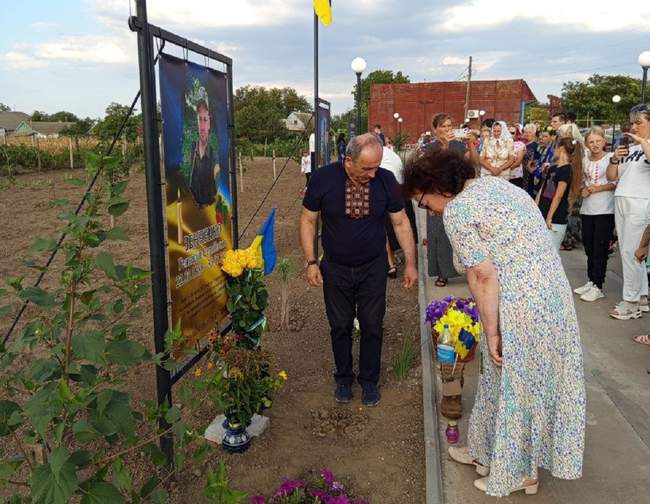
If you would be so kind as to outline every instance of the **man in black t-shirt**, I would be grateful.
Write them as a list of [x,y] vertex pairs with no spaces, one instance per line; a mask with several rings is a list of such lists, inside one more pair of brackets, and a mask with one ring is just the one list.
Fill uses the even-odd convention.
[[[365,405],[374,406],[380,401],[380,394],[378,389],[386,298],[387,266],[385,220],[388,214],[405,257],[404,286],[409,289],[417,283],[414,239],[396,179],[391,172],[379,167],[383,152],[380,142],[373,133],[353,137],[347,145],[344,164],[337,162],[317,170],[312,176],[303,201],[303,209],[300,221],[300,241],[306,259],[307,279],[310,286],[323,286],[327,317],[331,328],[331,337],[336,369],[334,376],[337,384],[335,397],[338,402],[349,402],[352,398],[351,386],[354,379],[352,352],[352,330],[355,317],[359,320],[361,335],[358,380],[363,389],[362,400]],[[319,214],[322,221],[322,243],[324,255],[319,267],[314,245]]]
[[199,99],[196,108],[197,112],[198,140],[192,149],[191,168],[188,184],[195,201],[200,206],[209,205],[214,203],[217,192],[218,182],[218,177],[220,169],[216,153],[209,144],[210,118],[207,102],[203,99]]

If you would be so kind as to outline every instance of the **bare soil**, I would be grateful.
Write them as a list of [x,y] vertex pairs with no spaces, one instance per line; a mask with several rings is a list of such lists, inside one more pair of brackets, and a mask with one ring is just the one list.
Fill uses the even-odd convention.
[[[359,386],[354,388],[355,397],[351,405],[339,406],[333,400],[333,358],[321,289],[309,288],[304,278],[297,229],[304,179],[297,164],[291,160],[240,242],[247,246],[272,207],[277,207],[276,244],[279,257],[291,257],[296,268],[290,280],[290,330],[279,330],[280,280],[276,274],[267,278],[270,295],[269,330],[264,337],[264,347],[275,355],[279,366],[287,371],[289,379],[284,389],[276,395],[272,409],[265,411],[271,421],[269,430],[244,454],[228,456],[215,446],[206,464],[200,466],[189,463],[168,486],[173,503],[205,502],[202,491],[208,466],[214,466],[222,459],[228,464],[230,484],[251,494],[270,493],[285,478],[292,478],[326,467],[372,504],[419,504],[425,502],[425,476],[422,410],[421,370],[419,359],[405,380],[397,381],[391,367],[392,359],[408,336],[418,342],[417,290],[406,291],[399,280],[389,280],[381,383],[383,399],[378,407],[366,408],[361,403]],[[25,253],[36,237],[56,237],[60,226],[57,216],[61,210],[48,206],[51,199],[66,197],[78,202],[84,189],[65,184],[66,171],[18,175],[15,183],[0,192],[0,279],[27,271],[26,286],[37,276],[21,264]],[[132,173],[128,196],[132,204],[116,224],[126,228],[131,241],[114,244],[111,250],[117,261],[149,267],[145,180],[144,173]],[[244,191],[239,193],[239,227],[243,230],[274,181],[270,158],[245,162]],[[140,367],[130,378],[130,392],[135,399],[155,398],[155,374],[153,369]],[[151,303],[149,298],[144,305],[144,317],[137,327],[139,340],[153,350]],[[205,428],[216,413],[209,404],[205,404],[191,419]],[[0,321],[2,336],[11,321],[8,317]],[[53,286],[55,274],[45,278],[44,287]],[[139,472],[136,456],[132,461],[133,472]],[[285,160],[277,160],[279,174]]]

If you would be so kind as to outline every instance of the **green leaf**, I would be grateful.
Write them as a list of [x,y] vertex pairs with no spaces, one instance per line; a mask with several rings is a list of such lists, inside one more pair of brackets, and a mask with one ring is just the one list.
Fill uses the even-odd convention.
[[0,306],[0,318],[4,317],[12,311],[12,306],[10,305],[3,305],[5,306]]
[[112,467],[113,481],[118,489],[122,491],[131,491],[132,485],[131,478],[128,470],[121,457],[119,457],[113,462]]
[[110,198],[108,202],[108,211],[110,215],[117,217],[125,213],[129,206],[129,202],[124,198],[118,195],[117,195]]
[[50,208],[67,206],[71,204],[69,199],[64,198],[62,199],[56,199],[49,202],[49,206]]
[[72,430],[75,437],[79,442],[85,443],[91,441],[95,440],[100,435],[86,419],[81,419],[74,423]]
[[149,494],[148,498],[152,503],[157,504],[166,504],[168,496],[168,492],[162,487],[159,487]]
[[1,463],[0,464],[0,482],[4,480],[10,479],[16,471],[16,467],[12,464],[4,462],[3,462]]
[[181,414],[180,409],[176,406],[172,406],[167,412],[165,415],[165,419],[170,425],[175,423],[176,422],[181,418]]
[[22,287],[22,281],[24,280],[24,276],[20,276],[10,277],[6,280],[7,284],[15,290],[20,292],[23,288]]
[[85,450],[78,450],[73,453],[70,457],[70,461],[79,468],[87,466],[92,460],[91,456],[89,452]]
[[7,400],[0,400],[0,437],[4,437],[12,433],[19,426],[13,422],[12,416],[15,412],[20,412],[20,406],[15,402]]
[[41,435],[45,439],[47,431],[51,419],[59,415],[62,410],[62,404],[58,401],[57,382],[52,382],[34,394],[24,403],[24,412],[29,419],[37,433]]
[[148,353],[144,346],[136,342],[128,340],[114,340],[109,342],[106,348],[107,356],[108,361],[113,364],[128,366],[142,362],[148,355]]
[[142,487],[140,491],[140,496],[143,498],[147,498],[154,490],[160,483],[160,479],[156,476],[152,476],[152,477],[148,479]]
[[32,302],[38,306],[43,307],[52,307],[55,303],[55,297],[42,289],[37,287],[28,287],[19,292],[19,295],[22,299],[27,300]]
[[151,459],[154,464],[159,466],[165,464],[167,460],[165,455],[160,448],[155,444],[151,443],[146,445],[143,449],[144,453],[148,455]]
[[101,252],[96,255],[94,263],[96,267],[105,273],[110,279],[117,280],[117,274],[113,260],[111,255],[105,252]]
[[84,494],[81,500],[81,504],[121,504],[125,503],[125,499],[114,485],[103,481],[97,481],[95,482],[91,482]]
[[103,357],[106,346],[104,333],[100,331],[87,331],[87,332],[75,334],[72,339],[72,347],[74,355],[78,358],[97,363],[103,362]]
[[67,403],[75,401],[75,397],[69,386],[63,378],[60,378],[58,385],[58,392],[59,398],[63,403]]
[[51,251],[57,248],[57,241],[52,239],[45,239],[39,238],[34,241],[29,250],[29,252],[36,252]]
[[127,234],[124,228],[118,227],[113,228],[108,231],[100,233],[102,240],[115,240],[128,241],[129,239]]
[[111,187],[111,191],[112,195],[116,196],[122,194],[127,187],[128,185],[128,180],[123,180],[112,185]]
[[62,448],[57,448],[50,453],[49,464],[38,465],[34,470],[30,481],[31,485],[31,496],[36,504],[67,504],[79,486],[75,466],[69,459],[68,452]]

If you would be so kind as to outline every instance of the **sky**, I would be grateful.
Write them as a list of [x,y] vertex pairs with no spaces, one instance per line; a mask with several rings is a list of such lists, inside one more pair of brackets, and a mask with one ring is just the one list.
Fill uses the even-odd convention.
[[[368,72],[378,69],[402,71],[414,82],[453,81],[463,76],[470,54],[474,60],[473,80],[525,78],[538,100],[545,103],[547,94],[560,94],[563,82],[585,80],[594,73],[642,76],[637,59],[641,51],[650,50],[650,0],[549,0],[528,2],[508,0],[333,0],[333,24],[320,28],[320,97],[331,101],[334,114],[343,112],[353,106],[351,91],[356,79],[349,65],[357,55],[367,60]],[[1,1],[12,6],[0,10],[0,101],[16,110],[70,111],[80,116],[100,117],[109,102],[129,104],[139,87],[136,35],[127,28],[130,10],[135,13],[135,0],[72,0],[17,2]],[[310,0],[148,0],[149,22],[233,57],[234,87],[246,85],[291,86],[313,100],[313,13]],[[181,51],[170,46],[169,53],[182,55]],[[203,57],[189,58],[202,63]]]

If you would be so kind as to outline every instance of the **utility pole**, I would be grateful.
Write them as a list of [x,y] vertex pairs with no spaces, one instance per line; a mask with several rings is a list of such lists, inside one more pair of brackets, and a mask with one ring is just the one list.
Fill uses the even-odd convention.
[[463,125],[466,121],[469,107],[470,91],[471,87],[472,67],[472,56],[469,57],[468,73],[466,89],[466,96],[465,101],[464,110]]

